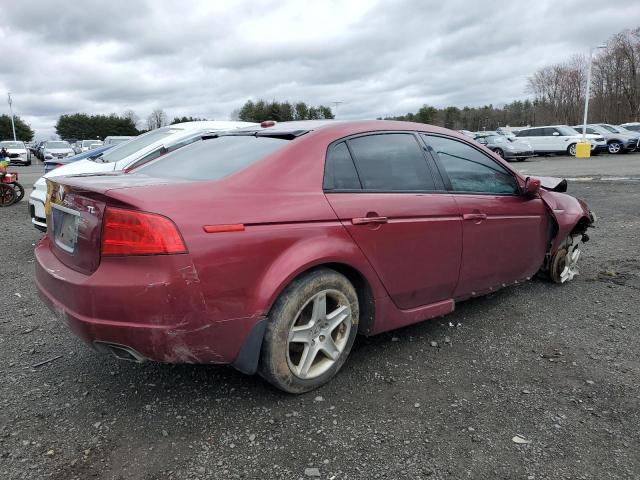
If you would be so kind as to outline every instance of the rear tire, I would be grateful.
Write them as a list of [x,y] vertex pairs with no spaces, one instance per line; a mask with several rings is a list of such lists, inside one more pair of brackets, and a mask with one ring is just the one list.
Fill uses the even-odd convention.
[[576,144],[571,144],[567,149],[567,154],[571,156],[576,156]]
[[307,392],[317,388],[328,382],[340,369],[348,356],[357,334],[359,314],[359,306],[356,292],[353,286],[345,276],[327,268],[321,268],[307,273],[294,280],[280,295],[271,309],[262,347],[259,374],[272,385],[284,391],[297,394]]
[[497,155],[504,159],[504,153],[502,149],[498,148],[497,147],[494,151]]
[[24,198],[25,192],[24,188],[20,183],[16,182],[13,185],[16,195],[16,199],[15,197],[14,203],[16,203],[20,201]]

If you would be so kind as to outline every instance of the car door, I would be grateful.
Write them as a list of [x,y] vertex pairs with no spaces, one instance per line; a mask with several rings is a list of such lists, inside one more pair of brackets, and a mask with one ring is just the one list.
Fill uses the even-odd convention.
[[557,152],[564,152],[568,148],[570,136],[565,135],[558,129],[554,127],[548,127],[544,129],[544,133],[548,147],[547,146],[548,151]]
[[444,136],[424,135],[424,139],[433,150],[437,165],[460,210],[463,222],[463,252],[460,276],[454,298],[463,298],[486,292],[532,275],[542,266],[548,241],[548,219],[545,206],[540,198],[529,198],[520,194],[520,189],[516,175],[500,162],[466,142]]
[[443,182],[439,176],[434,177],[435,164],[416,134],[409,132],[386,132],[351,137],[330,146],[327,156],[324,187],[327,198],[340,220],[373,267],[395,305],[401,309],[409,309],[452,298],[459,274],[462,244],[462,227],[457,205],[451,194],[445,191]]
[[539,135],[541,129],[535,128],[522,131],[517,134],[517,137],[522,139],[526,141],[530,144],[535,152],[539,152],[544,151],[543,144],[542,146],[543,138]]

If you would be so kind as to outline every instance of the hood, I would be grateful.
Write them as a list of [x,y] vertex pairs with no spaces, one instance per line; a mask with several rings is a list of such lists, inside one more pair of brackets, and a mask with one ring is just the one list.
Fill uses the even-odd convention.
[[46,178],[48,178],[68,175],[87,174],[109,172],[113,171],[115,167],[115,163],[100,163],[85,159],[70,163],[55,169],[45,175]]
[[557,177],[535,177],[541,181],[541,187],[545,189],[550,191],[563,192],[567,192],[567,180]]
[[11,154],[12,153],[19,153],[17,154],[27,153],[27,150],[24,148],[6,148],[6,151]]

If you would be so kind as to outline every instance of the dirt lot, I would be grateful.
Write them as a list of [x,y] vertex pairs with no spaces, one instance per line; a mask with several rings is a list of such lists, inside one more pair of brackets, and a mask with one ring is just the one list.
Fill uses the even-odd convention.
[[[640,233],[640,181],[633,178],[640,164],[640,155],[627,155],[613,163],[591,163],[590,180],[570,182],[570,192],[586,200],[601,218],[583,254],[581,275],[569,285],[557,286],[538,280],[458,305],[454,315],[358,342],[341,374],[323,389],[296,398],[276,391],[256,377],[247,377],[227,367],[123,363],[86,348],[61,325],[39,301],[33,282],[33,245],[41,235],[29,225],[26,202],[0,210],[0,275],[3,295],[0,313],[0,477],[4,479],[147,479],[310,478],[317,473],[324,479],[368,478],[587,479],[640,478]],[[532,172],[574,177],[578,160],[546,159],[517,165]],[[518,434],[531,443],[517,445],[511,438]],[[611,176],[626,176],[621,180],[599,180]],[[33,365],[60,356],[42,367]],[[33,180],[41,166],[31,168]]]

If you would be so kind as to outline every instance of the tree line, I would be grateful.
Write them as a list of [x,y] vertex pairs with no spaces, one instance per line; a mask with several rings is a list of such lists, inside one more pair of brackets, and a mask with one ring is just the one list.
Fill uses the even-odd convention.
[[305,102],[297,102],[291,103],[287,101],[279,102],[274,100],[267,101],[261,99],[255,102],[251,100],[247,101],[243,106],[232,114],[232,118],[248,122],[261,122],[265,120],[274,120],[280,122],[286,121],[303,120],[333,119],[334,115],[329,107],[324,105],[314,106],[307,105]]
[[[22,120],[19,116],[14,116],[15,131],[17,140],[27,142],[33,140],[34,132],[29,125]],[[11,121],[11,116],[4,114],[0,116],[0,140],[13,140],[13,133]]]

